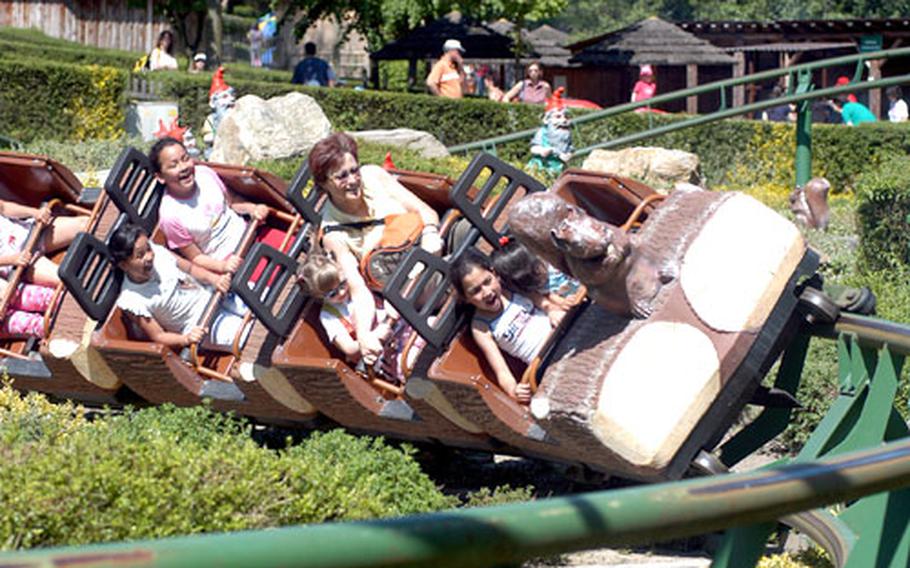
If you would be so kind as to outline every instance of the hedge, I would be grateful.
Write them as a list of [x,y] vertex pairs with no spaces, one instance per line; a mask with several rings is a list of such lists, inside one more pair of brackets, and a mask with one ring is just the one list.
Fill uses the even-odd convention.
[[910,196],[910,158],[903,156],[885,161],[881,166],[866,172],[860,179],[857,185],[858,195],[857,215],[860,235],[859,262],[861,270],[869,271],[906,268],[908,264],[908,246],[910,246]]
[[157,538],[184,534],[246,530],[288,525],[394,516],[437,510],[458,505],[458,499],[443,495],[413,459],[414,449],[390,447],[379,438],[355,437],[339,430],[313,434],[301,443],[275,451],[256,444],[246,424],[202,407],[180,409],[170,406],[137,410],[85,420],[73,404],[52,405],[41,394],[20,395],[7,386],[0,386],[0,550]]
[[22,141],[45,138],[63,140],[105,139],[120,138],[123,133],[125,102],[124,97],[128,76],[126,72],[108,67],[50,63],[33,59],[20,61],[0,59],[0,133]]

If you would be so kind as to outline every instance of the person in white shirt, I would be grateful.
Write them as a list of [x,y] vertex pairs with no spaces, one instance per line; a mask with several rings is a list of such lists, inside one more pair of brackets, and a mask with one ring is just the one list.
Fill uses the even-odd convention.
[[885,91],[890,103],[888,114],[889,120],[891,122],[903,122],[908,120],[908,104],[903,100],[901,88],[898,86],[892,86]]
[[174,70],[178,69],[177,59],[172,56],[173,50],[174,37],[172,32],[168,30],[164,30],[159,34],[156,46],[152,51],[149,58],[149,68],[151,71],[160,70]]

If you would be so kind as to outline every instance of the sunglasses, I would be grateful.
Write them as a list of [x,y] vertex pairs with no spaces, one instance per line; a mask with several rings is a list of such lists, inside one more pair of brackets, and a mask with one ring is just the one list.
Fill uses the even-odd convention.
[[332,175],[331,177],[334,181],[339,183],[343,181],[350,176],[353,177],[359,176],[360,172],[360,166],[356,166],[350,169],[338,172]]
[[331,300],[341,295],[344,291],[347,285],[347,280],[341,280],[336,286],[329,291],[325,292],[324,297]]

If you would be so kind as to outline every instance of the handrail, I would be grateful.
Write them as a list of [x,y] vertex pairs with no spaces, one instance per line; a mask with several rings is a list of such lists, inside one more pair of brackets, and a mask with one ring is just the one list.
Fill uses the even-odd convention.
[[[832,66],[878,59],[886,59],[910,56],[910,47],[900,48],[842,56],[742,76],[713,82],[656,96],[642,101],[626,103],[601,110],[588,113],[572,119],[573,124],[582,124],[620,114],[713,91],[719,89],[768,80],[783,76],[791,75],[795,77],[798,73]],[[452,146],[447,149],[451,153],[466,152],[486,149],[492,146],[529,138],[536,132],[537,128],[534,128],[469,143]],[[841,92],[846,93],[864,89],[857,88],[862,82],[846,84]],[[785,103],[786,96],[765,101],[774,103],[760,108],[767,108]],[[721,110],[733,110],[732,116],[746,113],[745,109],[748,105]],[[881,87],[886,79],[873,81],[873,88]]]
[[910,80],[910,73],[885,79],[814,90],[757,102],[704,115],[695,115],[688,119],[678,121],[644,131],[627,135],[608,141],[596,144],[578,150],[572,155],[577,156],[585,155],[596,149],[611,148],[628,144],[686,128],[746,114],[784,104],[793,103],[820,98],[830,98],[834,95],[853,93],[867,90],[907,84]]
[[863,450],[755,472],[724,475],[483,508],[452,510],[434,514],[365,522],[334,523],[233,533],[0,554],[0,566],[35,567],[59,563],[155,567],[198,566],[284,568],[324,567],[345,568],[381,566],[500,566],[542,556],[597,547],[650,543],[774,521],[787,515],[910,485],[910,438]]

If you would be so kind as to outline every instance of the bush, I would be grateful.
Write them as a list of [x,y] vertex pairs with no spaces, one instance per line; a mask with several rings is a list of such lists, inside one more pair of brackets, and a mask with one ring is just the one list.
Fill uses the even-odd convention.
[[123,97],[127,82],[127,73],[109,67],[87,66],[47,62],[32,59],[19,61],[0,59],[0,133],[25,142],[38,139],[75,140],[99,138],[108,139],[122,137],[125,107]]
[[910,214],[910,159],[902,156],[886,160],[880,167],[867,171],[860,179],[857,187],[858,193],[858,204],[857,211],[860,237],[859,260],[863,272],[897,268],[906,266],[908,262],[908,247],[910,240],[908,233],[908,214]]
[[0,393],[0,549],[69,545],[209,532],[243,530],[295,524],[402,515],[451,507],[456,500],[441,494],[412,458],[413,449],[394,449],[379,439],[354,437],[341,431],[316,433],[299,445],[275,452],[261,447],[251,440],[248,426],[227,416],[215,414],[204,407],[186,408],[165,407],[134,410],[85,422],[75,406],[52,406],[39,394],[22,397],[7,386]]

